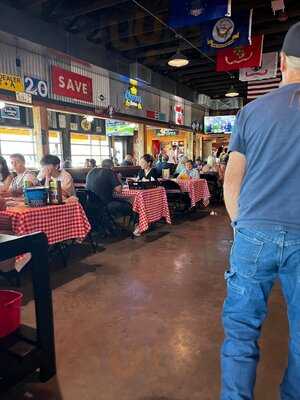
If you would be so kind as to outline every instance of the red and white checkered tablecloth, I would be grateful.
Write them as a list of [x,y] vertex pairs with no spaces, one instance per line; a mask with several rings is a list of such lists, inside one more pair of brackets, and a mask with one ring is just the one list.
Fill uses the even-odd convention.
[[125,198],[131,201],[133,205],[133,211],[139,215],[139,229],[141,233],[147,231],[150,224],[164,218],[168,224],[171,224],[171,221],[166,192],[163,187],[156,187],[158,188],[143,190],[135,190],[123,189],[122,193],[117,195],[116,197]]
[[70,202],[62,205],[33,208],[22,206],[12,207],[0,212],[0,217],[10,217],[12,224],[12,231],[17,235],[23,235],[41,231],[47,235],[49,245],[50,245],[71,239],[78,239],[83,240],[87,235],[91,228],[87,218],[83,209],[79,202]]
[[207,182],[205,179],[192,179],[188,180],[179,180],[177,181],[182,191],[188,193],[191,200],[191,206],[194,207],[199,201],[203,201],[204,206],[205,205],[206,207],[209,203],[210,194]]

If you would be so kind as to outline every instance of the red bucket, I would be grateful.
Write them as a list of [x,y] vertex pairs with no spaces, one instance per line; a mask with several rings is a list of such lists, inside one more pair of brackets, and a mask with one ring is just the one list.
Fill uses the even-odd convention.
[[4,290],[0,290],[0,338],[7,336],[18,329],[20,325],[21,317],[21,306],[22,302],[23,294],[15,291]]

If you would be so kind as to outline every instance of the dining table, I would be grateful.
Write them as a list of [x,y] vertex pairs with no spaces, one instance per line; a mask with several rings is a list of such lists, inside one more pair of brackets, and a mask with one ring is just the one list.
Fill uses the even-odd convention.
[[123,187],[122,192],[114,195],[117,198],[121,198],[129,200],[132,204],[133,211],[138,214],[139,219],[138,222],[139,229],[141,233],[146,232],[149,228],[150,224],[164,219],[166,223],[171,224],[171,220],[167,197],[166,190],[162,187],[158,187],[149,189],[137,190],[130,189],[126,187]]
[[0,230],[7,228],[2,226],[6,223],[9,218],[13,234],[18,235],[25,235],[37,232],[44,232],[47,237],[49,246],[55,244],[72,239],[76,239],[83,241],[90,231],[91,227],[83,208],[77,200],[67,201],[63,204],[55,205],[49,205],[41,207],[30,207],[24,204],[23,198],[8,198],[6,201],[6,210],[0,212]]
[[198,202],[202,201],[203,205],[207,206],[209,205],[210,193],[208,185],[206,180],[204,179],[188,179],[184,180],[178,179],[176,181],[180,187],[181,191],[184,192],[188,193],[191,201],[191,207],[195,207]]

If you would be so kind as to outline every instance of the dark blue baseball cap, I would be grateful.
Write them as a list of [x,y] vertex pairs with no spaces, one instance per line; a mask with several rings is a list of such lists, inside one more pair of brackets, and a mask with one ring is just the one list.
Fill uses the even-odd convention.
[[290,28],[285,37],[283,45],[282,50],[287,56],[299,57],[300,59],[300,22],[298,22]]

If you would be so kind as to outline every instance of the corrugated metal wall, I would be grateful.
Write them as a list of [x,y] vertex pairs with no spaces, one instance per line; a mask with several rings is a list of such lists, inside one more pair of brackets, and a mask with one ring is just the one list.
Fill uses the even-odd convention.
[[[48,86],[48,97],[53,100],[82,105],[107,107],[109,105],[113,105],[117,111],[126,114],[141,117],[146,117],[147,110],[160,112],[166,114],[166,121],[174,121],[174,104],[181,104],[185,109],[185,125],[190,126],[191,120],[191,106],[185,103],[183,99],[176,96],[172,96],[153,88],[144,86],[140,86],[139,93],[143,100],[143,111],[136,108],[128,108],[124,106],[124,93],[129,88],[129,84],[119,75],[110,73],[102,68],[71,58],[67,55],[40,46],[32,47],[32,49],[18,47],[18,40],[15,46],[11,44],[7,44],[1,41],[0,44],[0,73],[14,74],[38,78],[47,82]],[[51,67],[53,64],[62,68],[91,78],[93,82],[93,103],[57,95],[52,92],[51,83]],[[104,96],[104,100],[100,100],[100,95]],[[17,59],[21,65],[17,67]]]

